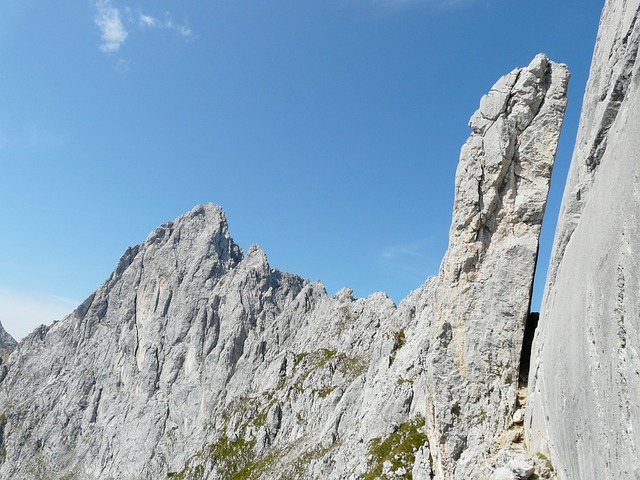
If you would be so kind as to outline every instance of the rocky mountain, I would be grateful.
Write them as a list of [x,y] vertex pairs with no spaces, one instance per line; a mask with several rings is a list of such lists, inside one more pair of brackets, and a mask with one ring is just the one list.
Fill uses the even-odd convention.
[[502,77],[484,98],[470,122],[472,133],[461,152],[449,248],[439,273],[397,306],[383,293],[356,300],[349,288],[329,297],[322,285],[272,268],[260,248],[253,245],[245,256],[231,238],[222,209],[205,204],[155,230],[142,245],[127,249],[110,278],[66,319],[31,333],[12,354],[0,390],[0,478],[68,479],[247,478],[488,478],[514,478],[531,470],[513,416],[518,407],[518,367],[536,260],[539,233],[566,100],[568,69],[539,55],[527,66]]
[[529,387],[530,405],[527,422],[529,444],[532,449],[543,451],[550,457],[561,479],[603,478],[620,479],[640,478],[640,335],[638,256],[640,241],[638,213],[640,209],[640,163],[638,143],[640,136],[640,78],[638,60],[640,40],[640,1],[608,0],[603,12],[584,101],[578,137],[564,194],[545,291],[539,329],[535,343]]
[[265,253],[254,244],[245,254],[232,240],[223,210],[213,204],[202,205],[153,231],[143,244],[127,249],[112,275],[71,315],[49,327],[40,327],[13,349],[0,374],[0,479],[366,479],[383,478],[524,480],[528,479],[639,478],[640,382],[637,255],[638,243],[640,100],[637,62],[640,0],[609,0],[604,8],[577,141],[562,206],[541,314],[529,362],[527,340],[537,320],[529,311],[541,227],[558,138],[567,101],[568,69],[538,54],[529,65],[499,78],[469,122],[472,133],[462,149],[455,180],[455,197],[449,245],[439,271],[397,306],[382,292],[360,300],[347,288],[330,297],[322,285],[270,267]]

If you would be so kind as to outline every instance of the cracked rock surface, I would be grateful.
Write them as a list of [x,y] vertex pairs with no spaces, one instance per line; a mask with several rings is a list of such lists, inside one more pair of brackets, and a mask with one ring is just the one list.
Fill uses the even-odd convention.
[[300,479],[446,478],[486,478],[503,467],[516,465],[510,449],[515,437],[508,435],[517,406],[518,364],[534,271],[538,239],[560,127],[566,104],[567,69],[539,54],[530,65],[504,76],[486,97],[470,122],[473,132],[463,148],[456,178],[456,193],[449,247],[440,271],[396,306],[383,292],[356,300],[348,287],[329,297],[322,285],[272,268],[260,247],[252,246],[245,255],[231,239],[222,209],[205,204],[155,230],[143,244],[126,250],[111,277],[72,314],[49,327],[38,328],[12,353],[0,391],[0,478],[137,479],[181,478],[186,479],[261,478]]
[[603,10],[575,148],[564,194],[533,352],[529,380],[529,403],[525,422],[530,448],[549,457],[560,479],[597,478],[624,479],[640,478],[640,329],[638,259],[640,248],[640,163],[638,143],[640,136],[640,80],[637,54],[640,43],[640,1],[608,0]]
[[462,149],[456,177],[456,191],[449,245],[435,283],[429,335],[433,342],[428,353],[427,386],[427,422],[434,467],[439,478],[483,478],[499,450],[506,447],[504,433],[510,428],[517,405],[518,367],[536,262],[539,236],[560,129],[567,101],[566,92],[569,75],[566,66],[551,62],[543,55],[537,55],[528,67],[515,70],[500,79],[485,97],[470,122],[473,132]]

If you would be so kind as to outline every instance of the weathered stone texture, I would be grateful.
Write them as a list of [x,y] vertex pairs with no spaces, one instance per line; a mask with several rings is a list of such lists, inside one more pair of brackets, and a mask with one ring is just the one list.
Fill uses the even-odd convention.
[[639,292],[640,206],[640,97],[637,53],[640,43],[639,0],[613,0],[606,3],[602,16],[575,149],[565,190],[533,353],[529,382],[529,401],[526,424],[530,449],[549,455],[560,479],[598,478],[619,479],[640,478],[640,332]]
[[427,423],[437,478],[481,478],[488,473],[493,458],[505,441],[501,436],[510,426],[516,406],[519,360],[529,306],[540,231],[560,129],[567,100],[566,93],[569,74],[566,66],[551,62],[543,55],[538,55],[528,67],[516,70],[500,79],[485,98],[469,123],[474,131],[462,149],[456,177],[456,192],[449,246],[437,278],[432,306],[433,317],[430,327],[430,336],[433,340],[427,361],[428,408]]

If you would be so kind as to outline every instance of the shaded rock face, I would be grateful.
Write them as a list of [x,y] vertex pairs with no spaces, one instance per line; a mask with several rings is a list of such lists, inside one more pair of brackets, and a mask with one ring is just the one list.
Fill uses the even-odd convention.
[[0,385],[0,478],[152,479],[161,478],[329,478],[352,479],[395,478],[488,478],[492,473],[529,471],[531,464],[510,454],[504,439],[515,409],[519,358],[534,269],[538,238],[560,126],[566,103],[567,69],[540,55],[527,67],[513,71],[494,86],[471,121],[473,132],[462,150],[456,181],[456,196],[449,248],[439,272],[397,306],[383,292],[357,300],[348,288],[328,297],[322,285],[273,269],[257,245],[244,255],[231,238],[220,207],[206,204],[155,230],[143,244],[127,250],[109,279],[71,315],[49,327],[41,327],[24,340],[10,358],[7,376]]
[[15,348],[17,344],[16,340],[6,331],[2,325],[0,325],[0,358],[5,361],[9,355]]
[[544,297],[529,379],[529,404],[526,422],[528,439],[532,449],[544,452],[549,456],[561,479],[594,478],[628,479],[640,477],[640,358],[640,328],[638,271],[640,192],[640,163],[638,143],[640,136],[640,96],[637,52],[640,42],[640,1],[607,1],[603,12],[584,102],[579,132],[564,195]]

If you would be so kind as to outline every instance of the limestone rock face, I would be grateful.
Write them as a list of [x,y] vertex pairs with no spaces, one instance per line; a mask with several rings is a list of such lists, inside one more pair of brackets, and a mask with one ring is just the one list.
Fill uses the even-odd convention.
[[640,477],[640,358],[640,326],[638,270],[640,193],[640,114],[640,96],[637,52],[640,44],[639,0],[609,0],[604,7],[583,106],[580,128],[565,190],[533,353],[529,383],[529,402],[526,423],[530,448],[548,455],[561,479],[594,478],[627,479]]
[[473,132],[462,150],[456,181],[456,196],[449,248],[440,271],[396,306],[383,292],[356,300],[348,287],[329,297],[321,285],[272,268],[260,248],[253,245],[245,255],[231,239],[223,211],[214,205],[203,205],[154,231],[143,244],[126,250],[111,277],[72,314],[54,325],[37,329],[12,353],[0,391],[0,478],[141,479],[178,478],[184,479],[271,478],[297,479],[488,478],[503,467],[516,477],[529,460],[515,458],[505,446],[518,440],[507,435],[516,407],[519,356],[533,275],[538,238],[560,126],[566,103],[567,69],[540,55],[528,66],[503,77],[485,98],[471,121]]
[[470,122],[473,132],[462,149],[456,177],[456,191],[449,245],[434,287],[430,336],[433,342],[429,351],[427,365],[428,405],[427,422],[435,468],[439,478],[483,478],[492,457],[505,441],[500,437],[511,425],[517,405],[518,369],[536,262],[539,236],[560,129],[567,101],[566,93],[569,74],[566,66],[552,63],[543,55],[538,55],[528,67],[516,70],[501,78],[484,98]]

